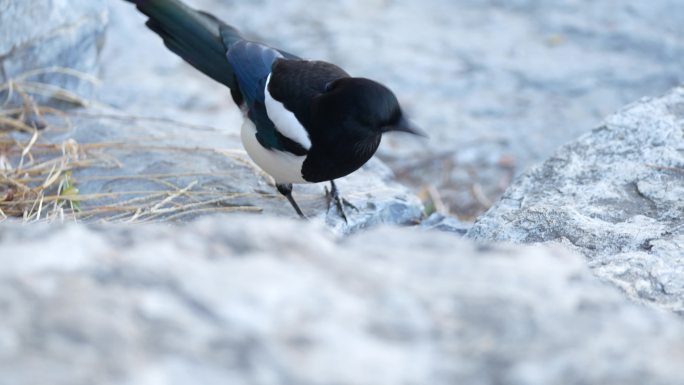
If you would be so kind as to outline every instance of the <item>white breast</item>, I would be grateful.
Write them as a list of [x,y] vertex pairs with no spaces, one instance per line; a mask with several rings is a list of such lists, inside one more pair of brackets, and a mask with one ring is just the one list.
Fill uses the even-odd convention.
[[292,112],[286,109],[284,105],[273,98],[268,89],[271,77],[269,73],[264,92],[267,115],[277,128],[280,133],[290,139],[298,143],[308,151],[311,147],[311,142],[308,133]]
[[266,149],[259,143],[256,137],[256,128],[253,122],[249,119],[245,117],[241,130],[241,138],[243,145],[251,159],[262,169],[267,173],[271,175],[278,184],[293,183],[309,183],[303,179],[301,169],[306,156],[297,156],[293,154],[285,152]]

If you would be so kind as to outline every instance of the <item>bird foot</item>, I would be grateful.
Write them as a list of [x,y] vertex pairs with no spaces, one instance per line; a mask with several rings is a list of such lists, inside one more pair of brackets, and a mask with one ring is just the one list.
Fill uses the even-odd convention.
[[329,191],[326,185],[325,191],[327,202],[327,210],[329,211],[331,207],[333,202],[334,202],[336,208],[338,213],[343,220],[348,224],[348,218],[346,213],[345,206],[353,210],[358,212],[359,210],[357,207],[347,200],[339,195],[339,192],[335,184],[331,182],[331,188]]
[[294,199],[292,195],[292,184],[276,184],[276,188],[281,194],[285,196],[301,219],[306,220],[308,219],[303,213]]

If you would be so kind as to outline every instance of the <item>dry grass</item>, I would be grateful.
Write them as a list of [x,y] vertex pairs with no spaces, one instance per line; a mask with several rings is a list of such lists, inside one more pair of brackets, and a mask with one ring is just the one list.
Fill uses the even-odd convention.
[[[185,185],[178,185],[171,182],[182,177],[186,179],[201,175],[162,174],[121,176],[93,175],[76,179],[73,172],[87,168],[102,169],[121,166],[120,162],[107,154],[105,150],[122,146],[122,143],[93,143],[81,144],[70,138],[60,143],[52,143],[45,137],[47,133],[73,130],[72,122],[64,111],[37,103],[35,96],[48,96],[72,105],[84,107],[93,104],[73,93],[55,86],[32,81],[36,76],[48,73],[58,73],[91,82],[98,82],[94,78],[68,69],[60,68],[51,68],[39,71],[31,71],[0,85],[0,94],[6,94],[6,99],[0,105],[0,221],[11,217],[20,218],[28,222],[46,220],[103,220],[117,222],[139,222],[177,219],[206,212],[261,211],[258,207],[229,203],[234,200],[251,194],[234,194],[201,188],[196,179]],[[161,187],[156,191],[134,191],[88,194],[82,194],[77,186],[88,179],[126,179],[152,181]]]

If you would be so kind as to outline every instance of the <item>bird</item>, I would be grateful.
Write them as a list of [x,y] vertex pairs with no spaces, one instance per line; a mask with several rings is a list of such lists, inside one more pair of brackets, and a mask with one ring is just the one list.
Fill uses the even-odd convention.
[[293,196],[293,184],[330,182],[330,190],[326,190],[329,210],[333,201],[341,218],[347,221],[345,206],[356,208],[340,196],[335,180],[355,172],[374,155],[380,144],[382,135],[394,131],[426,136],[404,113],[395,94],[385,85],[364,77],[353,77],[337,65],[325,61],[305,59],[267,44],[245,38],[237,29],[207,12],[193,9],[179,0],[124,0],[135,5],[138,10],[147,17],[146,26],[160,37],[167,48],[198,70],[218,82],[228,87],[232,98],[243,114],[243,123],[240,132],[241,141],[249,157],[274,180],[277,191],[285,197],[299,216],[306,218]]

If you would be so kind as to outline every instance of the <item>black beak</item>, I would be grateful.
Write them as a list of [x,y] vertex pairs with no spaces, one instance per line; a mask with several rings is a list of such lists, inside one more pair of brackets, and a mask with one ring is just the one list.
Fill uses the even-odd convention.
[[389,126],[384,127],[383,132],[393,131],[397,131],[404,132],[423,137],[427,138],[428,137],[427,133],[420,128],[409,120],[402,116],[401,120],[397,124]]

